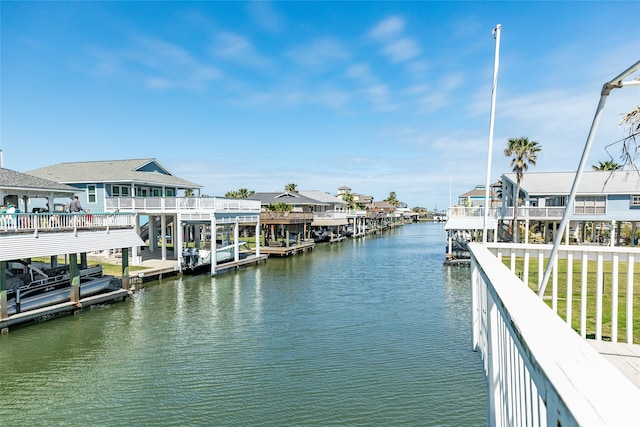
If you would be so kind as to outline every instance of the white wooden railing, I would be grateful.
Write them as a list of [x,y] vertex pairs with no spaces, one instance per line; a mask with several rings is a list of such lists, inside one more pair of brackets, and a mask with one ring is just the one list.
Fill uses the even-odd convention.
[[[552,220],[554,219],[561,220],[565,209],[564,207],[532,207],[522,206],[518,208],[518,219]],[[461,217],[482,217],[484,214],[484,207],[462,207],[456,206],[448,208],[448,218]],[[500,208],[489,208],[488,217],[496,219],[513,219],[514,215],[514,207]]]
[[71,231],[96,229],[123,228],[133,228],[135,224],[135,214],[131,212],[105,213],[54,213],[24,213],[0,214],[0,233],[27,233]]
[[481,353],[489,389],[488,414],[488,426],[499,426],[621,426],[637,422],[637,406],[640,401],[640,389],[635,386],[579,336],[493,254],[483,245],[470,243],[472,265],[472,327],[473,349]]
[[[611,247],[601,246],[573,246],[560,245],[558,252],[558,260],[553,267],[549,285],[543,297],[551,302],[551,307],[554,312],[564,318],[567,324],[580,333],[583,338],[590,337],[600,341],[604,337],[614,342],[621,341],[631,343],[640,341],[640,331],[634,331],[634,321],[640,313],[634,313],[634,284],[640,283],[640,257],[640,248]],[[535,245],[504,243],[488,243],[487,248],[496,256],[499,261],[508,262],[510,271],[520,277],[526,285],[538,291],[553,245]],[[595,313],[595,321],[588,319],[588,312]],[[640,295],[635,295],[636,300]]]
[[105,199],[105,210],[110,211],[124,210],[129,211],[154,212],[199,211],[205,211],[231,213],[260,213],[260,200],[238,199],[210,197],[111,197]]
[[313,218],[316,219],[346,219],[347,217],[347,212],[345,211],[341,211],[327,210],[329,211],[313,212]]

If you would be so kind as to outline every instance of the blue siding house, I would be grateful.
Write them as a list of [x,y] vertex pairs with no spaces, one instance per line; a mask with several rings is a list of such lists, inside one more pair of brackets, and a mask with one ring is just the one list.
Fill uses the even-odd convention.
[[189,190],[198,195],[202,187],[198,184],[185,180],[174,175],[165,167],[153,157],[145,159],[115,160],[62,163],[25,172],[33,176],[65,184],[77,188],[77,194],[84,209],[88,209],[94,212],[105,212],[105,198],[110,197],[145,197],[180,196],[185,190]]

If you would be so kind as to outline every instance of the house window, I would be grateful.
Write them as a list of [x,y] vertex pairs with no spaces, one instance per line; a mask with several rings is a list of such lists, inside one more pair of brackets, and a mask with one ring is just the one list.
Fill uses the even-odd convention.
[[88,203],[96,203],[96,186],[94,185],[88,185],[87,187]]
[[640,207],[640,195],[631,195],[630,204],[630,206],[635,207]]
[[172,189],[166,189],[165,192],[166,192],[166,196],[170,197],[174,196],[174,190]]
[[129,194],[129,187],[125,186],[112,186],[112,196],[114,197],[118,197],[122,196],[123,197],[127,197]]
[[606,214],[606,196],[576,196],[575,203],[574,214]]
[[158,197],[162,194],[160,194],[160,189],[154,188],[152,191],[153,197]]

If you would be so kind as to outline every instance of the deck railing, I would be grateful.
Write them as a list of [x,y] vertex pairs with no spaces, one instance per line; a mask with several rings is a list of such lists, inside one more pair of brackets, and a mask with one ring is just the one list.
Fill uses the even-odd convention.
[[207,211],[229,213],[260,213],[260,201],[256,200],[209,197],[110,197],[105,199],[105,209],[109,211],[123,210],[128,211],[157,212],[175,212],[179,210],[185,211]]
[[318,212],[313,212],[313,218],[316,219],[346,219],[347,217],[347,212],[345,211],[339,211],[330,210],[326,211]]
[[[545,292],[544,299],[550,302],[551,309],[584,338],[588,336],[598,340],[607,339],[615,342],[640,343],[640,308],[636,306],[634,312],[634,300],[640,297],[636,291],[640,286],[640,248],[561,245],[558,251],[558,259],[553,267],[550,283]],[[536,291],[538,291],[553,245],[535,245],[504,243],[488,243],[487,248],[501,261],[508,264],[510,271],[520,277],[525,284]],[[634,326],[634,321],[639,324]]]
[[72,231],[98,229],[121,228],[133,228],[135,224],[135,214],[131,212],[105,213],[53,213],[24,213],[0,214],[0,233],[28,233],[49,232]]
[[470,247],[472,263],[472,327],[473,349],[481,353],[488,383],[489,397],[488,425],[567,426],[602,425],[616,426],[627,425],[637,419],[637,405],[640,400],[640,390],[599,354],[561,319],[494,255],[484,246],[472,243]]
[[[561,220],[565,207],[532,207],[522,206],[518,208],[518,219],[549,220]],[[448,208],[448,218],[459,217],[482,217],[484,214],[484,207],[456,207]],[[500,208],[489,208],[488,217],[495,219],[513,219],[514,215],[514,207]]]

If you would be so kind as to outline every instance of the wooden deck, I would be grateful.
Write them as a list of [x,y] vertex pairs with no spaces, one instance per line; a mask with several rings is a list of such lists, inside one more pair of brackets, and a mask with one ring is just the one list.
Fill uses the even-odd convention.
[[314,242],[299,243],[301,244],[290,245],[289,247],[281,246],[260,246],[260,254],[267,254],[271,256],[277,256],[284,257],[301,253],[312,250],[315,246]]
[[602,341],[588,340],[589,344],[601,354],[612,364],[617,368],[640,389],[640,345],[624,343],[617,343]]

